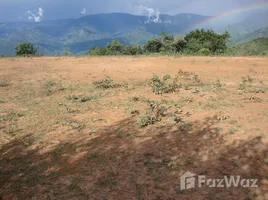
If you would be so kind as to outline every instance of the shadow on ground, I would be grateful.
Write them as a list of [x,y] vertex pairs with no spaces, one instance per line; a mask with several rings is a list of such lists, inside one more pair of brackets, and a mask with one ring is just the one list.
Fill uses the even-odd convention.
[[[226,141],[223,135],[217,127],[217,121],[214,116],[188,124],[164,126],[141,129],[136,126],[135,118],[129,118],[111,126],[102,128],[92,135],[78,134],[67,142],[63,141],[52,151],[45,152],[41,144],[37,146],[32,140],[32,135],[21,138],[2,147],[0,154],[0,196],[4,199],[127,199],[136,199],[141,200],[146,199],[225,199],[267,199],[267,173],[267,148],[260,137],[254,138],[247,141],[237,141],[230,143]],[[205,175],[209,178],[220,178],[224,176],[239,175],[244,178],[259,179],[257,188],[211,188],[205,187],[181,191],[179,185],[179,177],[187,171],[201,175]]]

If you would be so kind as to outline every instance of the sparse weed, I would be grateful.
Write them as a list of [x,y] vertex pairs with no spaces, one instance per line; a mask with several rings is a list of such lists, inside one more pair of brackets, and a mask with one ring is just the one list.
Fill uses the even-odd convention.
[[14,119],[19,118],[24,116],[24,113],[12,111],[8,113],[8,114],[0,116],[0,121],[12,121]]
[[186,80],[191,80],[192,78],[190,77],[194,74],[186,71],[184,71],[180,70],[177,75],[177,76],[182,78]]
[[250,86],[251,88],[251,83],[252,83],[254,79],[252,78],[248,75],[249,76],[243,77],[241,78],[241,82],[240,82],[237,90],[240,92],[245,92],[247,91]]
[[9,86],[9,83],[7,82],[0,82],[0,87],[5,87]]
[[198,78],[200,77],[196,74],[193,76],[193,80],[197,83],[200,83],[202,81]]
[[46,96],[50,96],[51,95],[55,92],[60,91],[62,91],[66,89],[62,84],[58,84],[54,81],[50,79],[48,79],[44,85],[44,91]]
[[93,100],[94,99],[96,99],[96,96],[92,96],[80,95],[69,95],[67,98],[67,100],[71,100],[70,101],[82,103]]
[[90,161],[100,156],[99,155],[97,152],[93,152],[91,153],[87,156],[87,161]]
[[139,127],[143,127],[154,124],[155,123],[158,121],[162,121],[161,120],[164,115],[165,110],[166,112],[166,108],[162,106],[160,107],[159,103],[154,101],[148,101],[148,107],[145,115],[139,116],[137,118],[137,123]]
[[70,126],[74,129],[79,130],[77,131],[82,131],[85,127],[86,129],[86,124],[83,123],[75,120],[72,120],[68,121],[64,124]]
[[94,83],[92,84],[94,84],[96,88],[102,89],[106,89],[113,88],[116,86],[113,84],[113,78],[112,80],[109,76],[105,76],[102,80],[92,82]]
[[136,102],[140,101],[140,98],[136,96],[131,96],[133,97],[129,97],[129,100],[132,102]]
[[231,129],[227,132],[230,134],[235,134],[237,131],[237,129]]
[[213,83],[213,92],[220,91],[222,89],[222,85],[219,79],[217,79],[216,82]]
[[180,87],[175,79],[173,80],[172,80],[170,75],[165,75],[162,80],[156,75],[155,75],[149,80],[149,84],[152,88],[153,93],[156,94],[170,93],[178,91],[178,90]]
[[143,127],[147,126],[152,125],[162,120],[162,118],[167,116],[171,118],[175,123],[181,122],[181,118],[176,115],[175,113],[169,112],[168,113],[168,109],[164,106],[162,106],[159,102],[153,101],[147,101],[147,105],[148,107],[145,114],[137,117],[137,123],[139,127]]
[[184,83],[182,84],[185,90],[191,90],[191,87],[189,86],[198,86],[203,84],[200,79],[198,75],[194,73],[180,70],[177,74],[174,80],[175,80],[177,83],[179,79],[180,80]]

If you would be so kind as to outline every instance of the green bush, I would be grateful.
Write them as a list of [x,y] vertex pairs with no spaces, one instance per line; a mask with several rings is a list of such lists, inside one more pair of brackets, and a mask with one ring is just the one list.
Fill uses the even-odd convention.
[[198,54],[203,56],[207,56],[211,54],[210,50],[206,48],[203,48],[199,50],[198,53]]
[[107,54],[106,49],[107,48],[102,48],[95,46],[96,47],[92,47],[87,53],[87,55],[94,56],[103,56]]
[[37,51],[37,48],[31,43],[22,43],[18,45],[15,48],[15,52],[17,56],[23,56],[32,55],[36,55]]
[[142,54],[142,50],[140,46],[126,46],[123,50],[122,54],[125,55],[138,55]]
[[106,89],[113,88],[114,86],[113,81],[109,76],[105,76],[105,78],[99,81],[94,81],[93,84],[94,84],[96,88],[102,89]]
[[180,87],[177,83],[177,79],[173,79],[172,81],[170,74],[169,76],[168,74],[164,76],[162,80],[156,75],[155,75],[149,80],[149,84],[152,88],[152,90],[154,94],[158,94],[169,93],[176,92]]
[[120,42],[115,40],[114,39],[111,43],[107,44],[106,49],[106,54],[109,55],[118,55],[122,53],[123,48]]
[[154,101],[148,101],[147,104],[148,105],[147,110],[145,114],[137,117],[137,123],[139,127],[143,127],[155,124],[157,122],[162,120],[162,116],[163,118],[165,115],[166,108],[160,105],[158,102]]

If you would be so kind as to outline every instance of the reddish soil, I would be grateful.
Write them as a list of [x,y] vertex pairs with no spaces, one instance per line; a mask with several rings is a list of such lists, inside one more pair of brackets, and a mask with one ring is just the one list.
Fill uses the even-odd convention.
[[[0,199],[114,199],[118,200],[133,199],[143,200],[152,199],[192,199],[247,200],[251,199],[268,200],[268,58],[210,57],[75,57],[41,57],[39,58],[0,58]],[[223,188],[203,187],[180,191],[180,176],[187,171],[210,178],[220,179],[226,176],[239,176],[246,179],[258,179],[258,188],[238,187]],[[156,74],[161,78],[168,73],[173,78],[180,72],[188,72],[188,77],[179,76],[180,89],[176,92],[155,95],[147,82]],[[168,113],[155,124],[139,128],[137,121],[139,117],[146,114],[147,100],[154,101],[165,107]],[[93,83],[104,78],[109,75],[117,86],[109,89],[97,89]],[[173,120],[173,114],[180,118],[179,122]],[[242,76],[245,80],[243,86]]]

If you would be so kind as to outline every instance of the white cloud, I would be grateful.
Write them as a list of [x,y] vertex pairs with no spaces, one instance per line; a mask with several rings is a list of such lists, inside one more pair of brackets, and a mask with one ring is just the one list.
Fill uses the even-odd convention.
[[140,4],[140,8],[142,12],[143,15],[144,13],[147,17],[147,19],[144,23],[146,24],[151,23],[160,23],[162,22],[160,18],[160,13],[158,9],[149,8],[145,6],[141,5]]
[[35,15],[32,11],[28,10],[26,13],[26,14],[28,17],[28,18],[30,21],[39,22],[41,21],[44,15],[44,10],[40,7],[39,7],[37,12],[36,13]]
[[80,13],[84,15],[86,14],[86,9],[84,7],[83,9]]

